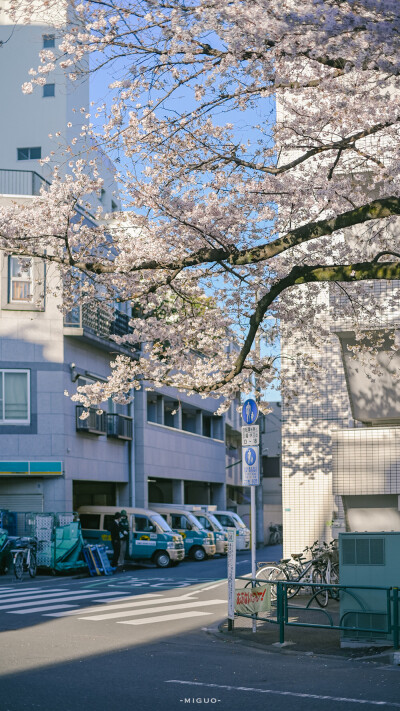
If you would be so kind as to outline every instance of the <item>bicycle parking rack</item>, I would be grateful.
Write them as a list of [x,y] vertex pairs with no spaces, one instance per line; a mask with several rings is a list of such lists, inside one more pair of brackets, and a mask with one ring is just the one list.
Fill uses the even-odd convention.
[[[354,632],[371,634],[376,633],[385,634],[391,639],[394,649],[398,650],[400,646],[399,605],[400,599],[398,587],[389,587],[354,585],[353,586],[336,584],[310,583],[305,584],[294,581],[276,581],[272,582],[246,577],[235,578],[253,586],[275,585],[277,589],[277,595],[274,607],[275,614],[265,617],[260,617],[258,613],[248,614],[241,612],[235,612],[235,617],[246,617],[254,619],[258,622],[277,625],[279,629],[279,643],[283,644],[285,640],[285,627],[315,628],[338,630],[345,633]],[[372,625],[367,627],[353,622],[348,618],[353,611],[339,615],[338,624],[335,624],[331,613],[327,610],[312,606],[313,601],[318,591],[324,588],[333,591],[339,591],[340,599],[344,596],[350,596],[359,606],[361,613],[374,615],[377,611],[368,609],[362,599],[362,592],[373,590],[378,591],[385,597],[386,617],[386,623],[385,627],[376,628]],[[291,604],[287,590],[296,585],[303,588],[307,587],[311,589],[311,598],[305,606]],[[327,620],[326,624],[311,622],[289,620],[289,611],[298,615],[304,613],[324,615]]]

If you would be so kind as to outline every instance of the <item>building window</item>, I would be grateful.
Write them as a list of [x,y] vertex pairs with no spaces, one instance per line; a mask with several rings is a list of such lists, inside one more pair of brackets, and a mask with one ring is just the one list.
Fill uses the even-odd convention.
[[33,295],[33,279],[32,258],[22,258],[11,256],[9,259],[9,303],[31,303]]
[[53,34],[45,34],[47,35],[43,35],[43,49],[54,48],[55,46],[55,35]]
[[28,160],[41,159],[41,147],[28,147],[24,148],[17,148],[17,160]]
[[280,471],[280,457],[272,457],[262,456],[262,469],[264,478],[279,478],[281,474]]
[[0,422],[4,424],[19,424],[24,423],[29,424],[30,401],[29,392],[29,371],[25,370],[0,370]]
[[43,97],[54,97],[55,95],[55,84],[53,83],[48,83],[43,86]]
[[111,202],[111,208],[112,212],[114,212],[118,210],[118,206],[116,202],[113,199]]

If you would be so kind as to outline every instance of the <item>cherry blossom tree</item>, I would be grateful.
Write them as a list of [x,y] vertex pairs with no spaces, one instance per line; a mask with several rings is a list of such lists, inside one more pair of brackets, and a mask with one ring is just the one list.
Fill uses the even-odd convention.
[[[322,318],[325,306],[318,297],[322,283],[330,283],[343,292],[353,283],[345,315],[358,325],[367,297],[372,329],[382,322],[368,285],[375,280],[400,280],[399,212],[399,134],[400,14],[395,0],[161,0],[114,0],[68,3],[68,23],[59,12],[57,49],[41,51],[40,65],[31,71],[23,90],[31,93],[58,64],[74,82],[84,73],[104,72],[114,93],[112,103],[85,107],[86,123],[81,130],[119,163],[117,176],[126,208],[118,219],[92,227],[72,217],[91,192],[102,189],[95,163],[71,148],[70,171],[56,169],[50,189],[32,206],[0,209],[0,248],[10,253],[43,256],[60,270],[65,284],[65,307],[93,298],[100,288],[104,299],[129,301],[134,306],[133,335],[117,340],[143,344],[140,357],[117,357],[109,383],[92,386],[85,403],[124,393],[143,377],[156,386],[171,385],[190,392],[211,393],[229,398],[239,390],[251,392],[255,376],[261,391],[280,375],[275,352],[280,326],[301,332],[305,343],[317,345],[327,334]],[[11,11],[19,21],[30,21],[33,6],[49,13],[61,3],[11,1]],[[298,348],[299,368],[313,366]]]

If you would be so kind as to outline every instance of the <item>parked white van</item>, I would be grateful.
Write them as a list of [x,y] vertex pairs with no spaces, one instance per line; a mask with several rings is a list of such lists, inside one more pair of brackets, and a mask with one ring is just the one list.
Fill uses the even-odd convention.
[[216,554],[216,547],[213,533],[204,529],[194,514],[187,510],[185,506],[170,504],[165,504],[151,503],[150,505],[163,516],[174,531],[183,537],[185,555],[196,561],[201,561]]
[[[182,538],[179,534],[174,533],[162,515],[149,509],[123,507],[127,513],[129,524],[129,540],[125,556],[125,561],[152,561],[157,567],[165,568],[171,565],[176,565],[184,559],[185,552]],[[109,530],[110,525],[115,513],[119,510],[117,506],[102,506],[88,505],[79,507],[78,512],[81,524],[83,538],[87,544],[104,544],[111,550],[111,536]]]
[[237,550],[246,550],[250,548],[250,531],[237,513],[231,511],[213,510],[212,513],[224,529],[231,528],[236,528],[236,546]]

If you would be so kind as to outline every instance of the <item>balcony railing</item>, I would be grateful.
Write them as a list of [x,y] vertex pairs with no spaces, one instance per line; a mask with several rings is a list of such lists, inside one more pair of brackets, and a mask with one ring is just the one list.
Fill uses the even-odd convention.
[[133,426],[132,418],[124,415],[109,413],[107,416],[107,436],[113,438],[125,440],[133,440]]
[[107,418],[106,413],[102,412],[101,415],[96,408],[89,408],[89,416],[84,419],[80,419],[81,414],[86,411],[85,407],[78,405],[76,408],[76,430],[79,432],[84,432],[97,435],[103,435],[107,434]]
[[50,183],[37,173],[35,171],[23,170],[0,169],[0,194],[25,195],[39,195],[41,187],[49,188]]
[[[71,329],[82,329],[85,336],[94,336],[103,340],[110,341],[113,335],[123,336],[132,333],[132,329],[129,325],[129,316],[115,309],[113,312],[103,306],[97,302],[93,302],[74,307],[64,318],[64,327]],[[126,348],[137,350],[139,344],[128,344]],[[74,335],[71,330],[68,335]],[[113,342],[115,347],[118,345]]]

